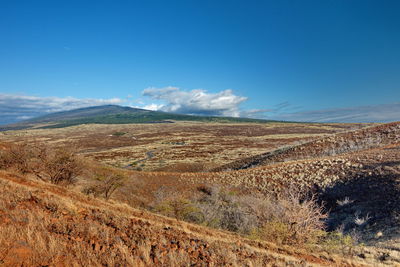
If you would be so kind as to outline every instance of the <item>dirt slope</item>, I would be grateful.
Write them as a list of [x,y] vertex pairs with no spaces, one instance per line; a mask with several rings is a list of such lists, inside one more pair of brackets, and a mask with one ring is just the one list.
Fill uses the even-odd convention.
[[[298,146],[264,162],[262,166],[244,170],[204,173],[138,172],[127,170],[131,178],[114,196],[115,201],[122,201],[130,204],[139,202],[131,198],[148,198],[162,185],[181,191],[206,183],[213,183],[236,187],[250,191],[273,192],[277,194],[286,186],[293,185],[314,190],[326,204],[330,212],[329,226],[333,228],[343,224],[349,229],[363,230],[365,240],[375,248],[367,247],[361,256],[348,260],[337,257],[302,251],[291,248],[279,248],[271,244],[252,241],[231,233],[218,231],[160,216],[115,202],[106,202],[55,186],[6,172],[0,172],[0,263],[6,266],[83,266],[191,266],[302,266],[306,265],[357,266],[361,264],[379,266],[379,264],[393,265],[400,264],[399,229],[400,199],[400,123],[393,123],[341,134]],[[368,219],[366,224],[354,225],[357,217]],[[337,201],[347,198],[351,201],[345,205],[339,205]],[[281,162],[288,158],[293,161]]]
[[[318,194],[330,214],[328,225],[331,230],[342,226],[347,232],[358,231],[365,244],[378,247],[385,250],[382,255],[390,255],[395,263],[400,264],[400,245],[400,208],[400,122],[388,124],[329,137],[292,150],[288,155],[301,158],[308,157],[308,159],[301,159],[284,162],[270,163],[266,165],[243,170],[207,173],[137,173],[141,181],[151,181],[155,185],[154,190],[161,184],[168,186],[188,184],[187,188],[203,183],[224,185],[243,189],[249,192],[258,191],[280,193],[282,189],[291,186],[299,187],[305,190],[311,189]],[[355,223],[357,219],[367,221],[359,225]],[[346,204],[338,204],[345,199],[350,201]],[[283,159],[284,155],[280,155],[278,159]],[[329,154],[334,148],[335,153]]]
[[356,266],[360,265],[334,257],[317,255],[289,248],[279,248],[271,244],[252,241],[230,233],[213,230],[160,216],[119,204],[106,202],[48,184],[19,177],[6,172],[0,172],[0,265],[5,266],[162,266],[289,266],[321,265],[330,266]]

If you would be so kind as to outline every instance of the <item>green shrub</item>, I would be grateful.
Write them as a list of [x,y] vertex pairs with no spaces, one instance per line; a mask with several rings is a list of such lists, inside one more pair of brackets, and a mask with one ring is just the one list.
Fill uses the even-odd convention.
[[164,215],[176,218],[178,220],[182,220],[199,223],[203,221],[203,216],[198,208],[190,201],[184,198],[174,198],[176,199],[171,199],[160,203],[154,207],[155,211]]
[[126,132],[115,132],[111,135],[116,136],[122,136],[128,133]]
[[258,231],[257,235],[260,239],[277,243],[282,244],[289,244],[292,238],[293,238],[293,234],[290,228],[290,225],[284,223],[276,220],[272,220],[265,223],[264,224],[260,229],[256,230],[257,231]]
[[349,234],[344,234],[343,232],[339,231],[334,231],[332,232],[326,233],[319,243],[322,247],[324,250],[331,251],[337,253],[341,253],[347,255],[353,255],[353,253],[357,246],[362,246],[362,244],[358,244],[358,238],[353,235]]

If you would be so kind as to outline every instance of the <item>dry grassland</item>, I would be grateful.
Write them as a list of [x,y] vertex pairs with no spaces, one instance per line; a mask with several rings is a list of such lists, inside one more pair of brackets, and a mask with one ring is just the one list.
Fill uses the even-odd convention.
[[178,122],[171,124],[139,124],[117,125],[83,125],[57,129],[43,129],[0,132],[0,141],[7,142],[43,142],[54,145],[61,146],[76,147],[80,153],[86,156],[114,166],[147,171],[174,171],[183,172],[188,171],[195,172],[209,170],[236,160],[253,156],[284,146],[309,141],[319,137],[366,126],[362,124],[317,124],[275,123],[261,124],[249,123],[243,124]]

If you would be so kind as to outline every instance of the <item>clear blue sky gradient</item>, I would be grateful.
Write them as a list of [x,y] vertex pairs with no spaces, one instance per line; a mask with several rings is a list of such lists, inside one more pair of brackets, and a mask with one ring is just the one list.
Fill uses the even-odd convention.
[[149,87],[175,86],[185,90],[200,88],[213,92],[230,89],[237,95],[249,97],[243,105],[245,109],[271,108],[284,101],[305,110],[335,108],[400,102],[400,1],[337,0],[259,1],[194,1],[69,1],[33,1],[1,0],[0,5],[0,93],[85,98],[141,97],[142,90]]

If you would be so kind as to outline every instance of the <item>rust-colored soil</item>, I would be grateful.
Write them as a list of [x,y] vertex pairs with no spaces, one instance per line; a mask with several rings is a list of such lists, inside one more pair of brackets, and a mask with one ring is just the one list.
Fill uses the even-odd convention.
[[[24,142],[44,142],[59,146],[75,145],[83,156],[121,167],[129,179],[114,194],[111,201],[107,202],[77,193],[92,180],[82,177],[76,187],[68,190],[7,172],[0,172],[0,205],[0,228],[3,234],[17,229],[28,229],[25,234],[18,235],[12,240],[2,240],[10,248],[1,250],[0,260],[7,265],[52,265],[65,266],[86,264],[116,266],[106,260],[110,257],[123,266],[187,266],[235,266],[303,266],[307,264],[335,266],[382,265],[390,266],[400,264],[400,197],[400,123],[379,125],[319,124],[278,124],[264,125],[250,124],[242,125],[185,123],[163,125],[117,125],[113,126],[87,125],[62,129],[18,131],[2,133],[0,140],[5,143]],[[154,194],[160,189],[189,194],[202,184],[217,184],[245,192],[280,193],[285,187],[294,186],[315,192],[329,213],[328,224],[334,230],[342,224],[348,225],[348,230],[360,231],[367,246],[350,260],[340,257],[303,251],[287,247],[283,248],[267,243],[253,241],[231,233],[218,231],[160,216],[134,208],[146,205],[154,200]],[[44,235],[35,238],[54,247],[36,246],[28,235],[35,229]],[[368,218],[368,224],[361,226],[354,223],[357,217]],[[53,257],[43,261],[42,251],[53,251]],[[347,198],[351,201],[344,206],[338,203]],[[84,260],[93,259],[98,262],[89,262]]]
[[34,181],[5,172],[0,172],[0,187],[2,188],[0,212],[0,256],[1,264],[5,266],[87,266],[91,265],[126,266],[228,266],[236,265],[255,266],[301,266],[308,265],[331,266],[360,266],[363,264],[328,256],[324,256],[287,247],[278,247],[272,244],[252,241],[230,233],[218,231],[156,215],[124,205],[111,203],[92,198],[48,184]]

